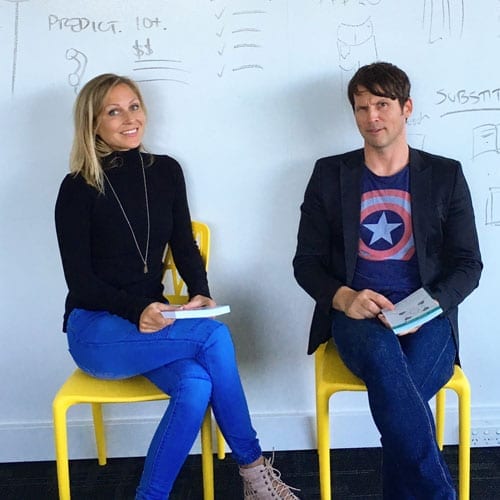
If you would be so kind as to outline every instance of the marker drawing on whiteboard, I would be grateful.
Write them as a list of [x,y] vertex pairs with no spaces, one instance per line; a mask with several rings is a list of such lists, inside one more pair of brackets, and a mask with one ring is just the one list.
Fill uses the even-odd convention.
[[242,44],[237,44],[233,45],[233,49],[248,48],[260,48],[261,46],[262,45],[251,43],[240,43]]
[[360,66],[378,59],[378,56],[374,26],[371,18],[367,18],[363,23],[354,25],[342,23],[338,26],[337,33],[337,46],[339,58],[339,66],[341,70],[342,84],[343,90],[349,81]]
[[500,153],[500,149],[499,132],[500,124],[488,123],[477,126],[473,130],[473,159],[480,155],[491,152],[498,154]]
[[454,109],[441,113],[440,118],[447,116],[461,113],[480,112],[496,112],[500,111],[500,88],[495,88],[477,90],[473,89],[462,89],[450,91],[444,89],[440,89],[435,92],[440,97],[435,106],[449,105],[459,109]]
[[263,56],[262,50],[263,46],[261,38],[263,28],[260,24],[269,13],[266,9],[247,9],[241,8],[237,10],[229,11],[225,8],[213,11],[218,23],[215,33],[218,40],[216,50],[220,62],[218,71],[216,73],[218,78],[222,78],[226,74],[226,67],[229,60],[232,74],[248,71],[261,71],[265,68],[261,61],[255,58]]
[[151,42],[149,38],[145,38],[147,39],[143,43],[139,43],[139,40],[136,39],[134,44],[132,47],[134,54],[139,61],[143,56],[151,56],[154,52],[152,48]]
[[[189,73],[188,71],[181,68],[178,68],[170,66],[147,66],[149,67],[135,68],[134,71],[151,70],[169,70],[182,72]],[[146,61],[140,61],[143,62],[148,62]]]
[[11,3],[15,3],[14,24],[14,33],[13,52],[12,63],[11,86],[11,94],[13,95],[15,91],[16,78],[17,68],[18,46],[19,42],[19,3],[30,0],[5,0]]
[[248,64],[250,65],[245,65],[233,68],[232,71],[237,71],[253,69],[263,70],[264,69],[263,66],[256,64]]
[[[189,83],[186,79],[177,77],[170,76],[170,72],[189,74],[190,72],[182,67],[176,66],[183,63],[181,59],[139,59],[134,62],[141,66],[133,68],[133,72],[140,72],[140,76],[136,78],[136,81],[141,82],[156,82],[160,81],[176,83],[184,85],[189,85]],[[142,76],[143,72],[148,72],[147,76]]]
[[[356,0],[359,5],[365,6],[369,5],[370,6],[378,5],[381,1],[382,0]],[[342,5],[347,5],[352,0],[329,0],[329,3],[333,6],[340,3]],[[323,0],[319,0],[319,3],[321,4],[325,1]]]
[[98,33],[111,33],[115,35],[121,33],[121,29],[119,27],[119,21],[115,20],[97,20],[84,17],[75,17],[71,18],[65,17],[60,17],[54,14],[49,14],[48,19],[48,25],[49,31],[69,31],[73,33],[91,32]]
[[480,112],[498,112],[500,111],[500,107],[494,107],[492,108],[483,108],[467,109],[457,110],[446,112],[440,115],[441,118],[447,116],[461,113]]
[[244,15],[263,14],[267,14],[267,12],[266,11],[256,10],[249,10],[245,11],[236,11],[231,14],[234,16]]
[[448,39],[452,37],[461,37],[463,33],[464,23],[464,0],[424,0],[423,18],[422,19],[423,28],[428,32],[428,43],[432,44],[438,41]]
[[232,33],[234,34],[246,32],[259,33],[262,31],[261,29],[249,27],[245,27],[247,28],[241,28],[233,30]]
[[500,201],[500,187],[489,187],[489,195],[487,199],[486,204],[485,224],[488,226],[500,226],[500,213],[499,209]]
[[222,17],[225,11],[225,6],[221,11],[214,13],[214,17],[215,16],[217,20],[220,20]]
[[183,61],[179,59],[162,58],[152,57],[155,52],[150,37],[140,41],[136,39],[132,46],[132,50],[134,54],[136,67],[132,68],[134,72],[138,72],[141,76],[135,79],[139,82],[159,82],[159,81],[176,83],[189,86],[189,82],[184,78],[170,75],[170,72],[188,74],[189,71],[178,65],[182,65]]
[[73,48],[69,48],[66,52],[66,59],[71,60],[75,62],[77,66],[75,70],[68,75],[68,82],[73,88],[75,93],[78,93],[79,87],[86,69],[88,59],[84,53]]

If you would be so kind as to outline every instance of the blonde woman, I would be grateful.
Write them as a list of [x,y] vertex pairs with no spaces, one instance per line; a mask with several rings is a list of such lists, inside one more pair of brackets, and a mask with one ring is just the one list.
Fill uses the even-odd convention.
[[164,318],[161,312],[172,308],[163,297],[162,277],[162,259],[166,245],[170,245],[177,266],[188,287],[190,298],[186,308],[216,305],[210,295],[207,278],[197,245],[193,240],[184,179],[180,165],[169,156],[148,154],[143,150],[142,141],[147,119],[144,103],[138,86],[130,79],[112,74],[103,74],[89,81],[80,92],[75,105],[75,133],[71,159],[71,172],[63,180],[56,203],[55,215],[58,240],[68,290],[63,327],[67,335],[70,353],[79,367],[94,377],[116,379],[142,374],[172,397],[150,445],[136,500],[156,500],[168,498],[173,485],[198,433],[207,405],[211,404],[218,423],[239,465],[244,484],[244,499],[298,499],[280,478],[270,461],[264,458],[252,424],[238,371],[230,332],[224,324],[211,319],[173,320]]

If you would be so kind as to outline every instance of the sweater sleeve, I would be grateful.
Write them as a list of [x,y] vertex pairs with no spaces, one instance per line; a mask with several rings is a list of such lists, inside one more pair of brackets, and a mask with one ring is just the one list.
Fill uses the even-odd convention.
[[134,296],[105,282],[95,274],[92,264],[91,237],[91,217],[94,203],[98,195],[97,190],[90,186],[79,176],[68,175],[62,182],[56,202],[55,213],[56,230],[65,278],[69,291],[69,295],[75,303],[81,304],[80,307],[92,310],[104,310],[127,319],[138,325],[140,315],[144,309],[152,300],[147,298]]
[[185,181],[181,166],[176,162],[174,172],[174,181],[176,185],[176,195],[173,207],[173,227],[169,243],[176,266],[187,286],[190,297],[197,295],[202,295],[210,297],[210,293],[205,268],[197,244],[193,238],[191,220],[187,198]]

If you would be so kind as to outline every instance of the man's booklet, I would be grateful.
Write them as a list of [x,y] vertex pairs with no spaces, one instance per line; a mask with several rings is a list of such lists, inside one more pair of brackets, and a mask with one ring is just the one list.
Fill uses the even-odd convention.
[[420,288],[401,301],[395,304],[395,309],[391,311],[386,309],[381,310],[395,334],[400,334],[419,326],[429,321],[443,312],[441,308],[435,300],[422,288]]
[[193,309],[182,309],[180,305],[178,309],[166,311],[162,311],[162,315],[167,318],[176,319],[208,318],[209,318],[229,313],[230,311],[230,305],[218,305],[213,307],[204,307]]

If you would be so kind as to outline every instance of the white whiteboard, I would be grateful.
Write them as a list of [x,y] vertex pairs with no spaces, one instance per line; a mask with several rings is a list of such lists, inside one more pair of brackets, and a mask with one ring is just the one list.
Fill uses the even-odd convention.
[[[4,389],[11,402],[0,410],[1,421],[49,418],[46,402],[72,365],[60,330],[65,290],[53,226],[53,208],[58,186],[67,169],[72,133],[72,108],[77,90],[92,77],[103,72],[122,73],[139,81],[148,106],[149,122],[145,143],[152,152],[173,154],[184,166],[193,218],[208,222],[213,230],[213,256],[209,276],[216,300],[232,305],[231,324],[252,411],[268,414],[313,411],[311,361],[305,354],[312,303],[293,281],[291,266],[302,194],[316,158],[361,146],[345,93],[346,82],[359,65],[379,60],[391,61],[406,70],[413,84],[414,113],[408,124],[409,140],[413,146],[461,160],[472,191],[485,267],[480,287],[461,308],[462,359],[473,383],[473,401],[481,418],[500,407],[499,395],[492,395],[489,385],[499,349],[495,312],[500,278],[496,259],[500,235],[500,72],[497,65],[500,42],[500,3],[496,0],[412,0],[148,0],[136,1],[0,0],[0,102],[2,113],[0,199],[1,330],[20,334],[2,350],[0,366],[12,374],[22,369],[24,374],[13,387]],[[42,359],[45,367],[42,388],[35,391],[28,379],[39,371]],[[17,396],[21,390],[31,396],[21,401]],[[37,318],[25,311],[36,305]]]

